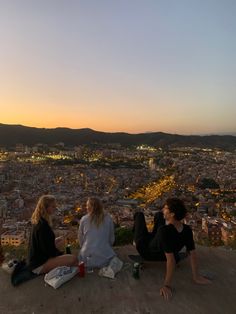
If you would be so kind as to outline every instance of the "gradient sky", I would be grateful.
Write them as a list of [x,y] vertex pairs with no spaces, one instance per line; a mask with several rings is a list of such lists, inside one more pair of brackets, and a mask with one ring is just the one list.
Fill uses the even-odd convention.
[[236,0],[70,0],[0,0],[0,123],[25,125],[50,128],[60,126],[75,128],[89,127],[100,131],[124,131],[132,133],[155,131],[184,134],[236,132]]

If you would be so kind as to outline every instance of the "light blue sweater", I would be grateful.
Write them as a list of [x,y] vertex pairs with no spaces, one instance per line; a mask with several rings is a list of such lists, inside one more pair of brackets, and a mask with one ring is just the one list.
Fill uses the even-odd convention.
[[99,268],[108,265],[109,261],[116,255],[112,248],[115,239],[114,232],[114,227],[113,222],[109,214],[105,214],[104,219],[100,226],[98,227],[93,223],[91,223],[89,214],[85,214],[80,221],[80,224],[78,234],[79,241],[81,249],[79,253],[79,260],[85,262],[85,266],[87,264],[88,267],[97,267]]

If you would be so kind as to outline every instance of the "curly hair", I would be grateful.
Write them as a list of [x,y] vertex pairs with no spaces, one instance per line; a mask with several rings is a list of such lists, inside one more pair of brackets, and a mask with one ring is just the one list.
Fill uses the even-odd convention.
[[56,202],[56,200],[54,196],[52,195],[44,195],[39,198],[39,199],[35,209],[31,217],[31,223],[34,224],[38,224],[40,218],[44,218],[50,225],[51,223],[50,218],[48,212],[47,214],[47,209],[51,204]]
[[187,210],[185,206],[183,201],[181,199],[175,198],[169,198],[168,200],[167,198],[166,204],[171,212],[175,213],[174,214],[175,219],[179,221],[183,219],[186,215],[187,214]]

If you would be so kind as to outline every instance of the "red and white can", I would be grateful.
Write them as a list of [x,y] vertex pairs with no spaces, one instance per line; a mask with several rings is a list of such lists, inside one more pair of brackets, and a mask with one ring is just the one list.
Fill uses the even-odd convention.
[[85,265],[83,261],[82,260],[79,264],[79,277],[84,277],[85,275]]

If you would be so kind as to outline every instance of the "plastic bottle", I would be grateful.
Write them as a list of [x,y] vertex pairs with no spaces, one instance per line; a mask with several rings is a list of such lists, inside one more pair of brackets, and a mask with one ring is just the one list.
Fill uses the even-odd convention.
[[66,254],[71,254],[71,246],[69,242],[69,239],[67,239],[66,252]]

